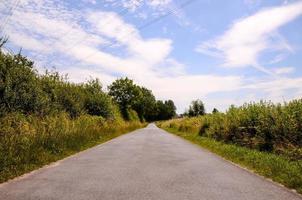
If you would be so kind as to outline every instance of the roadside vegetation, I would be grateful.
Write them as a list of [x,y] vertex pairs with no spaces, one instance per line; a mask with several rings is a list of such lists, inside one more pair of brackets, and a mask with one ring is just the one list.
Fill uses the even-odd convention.
[[[157,125],[166,130],[202,146],[219,155],[227,159],[244,166],[258,173],[284,185],[290,188],[296,189],[300,193],[302,193],[302,99],[280,104],[275,104],[271,102],[248,103],[238,107],[232,106],[224,113],[220,112],[215,108],[211,114],[198,114],[194,108],[195,100],[190,107],[188,112],[185,113],[183,118],[169,120],[158,122]],[[201,101],[196,104],[202,104]],[[197,109],[201,106],[195,106]]]
[[99,79],[92,79],[84,83],[75,83],[69,82],[67,77],[54,71],[47,71],[43,74],[38,73],[33,62],[20,53],[15,54],[4,51],[6,40],[0,38],[0,183],[9,179],[92,146],[106,141],[122,134],[145,126],[147,121],[169,119],[175,115],[176,109],[172,100],[162,101],[156,100],[152,92],[146,88],[137,85],[131,80],[127,78],[118,79],[108,87],[108,94],[103,88]]

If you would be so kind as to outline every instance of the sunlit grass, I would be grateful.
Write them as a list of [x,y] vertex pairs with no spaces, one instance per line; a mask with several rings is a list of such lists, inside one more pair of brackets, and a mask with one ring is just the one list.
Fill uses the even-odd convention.
[[64,113],[54,116],[50,116],[43,118],[35,116],[12,113],[0,119],[0,182],[3,182],[49,163],[63,158],[67,156],[104,142],[123,134],[144,126],[140,121],[125,122],[124,120],[106,120],[101,117],[85,115],[79,117],[75,119],[71,119],[68,114]]

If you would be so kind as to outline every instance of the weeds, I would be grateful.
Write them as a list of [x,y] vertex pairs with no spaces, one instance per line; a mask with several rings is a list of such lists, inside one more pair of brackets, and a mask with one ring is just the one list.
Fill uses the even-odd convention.
[[83,115],[75,119],[70,118],[69,114],[63,113],[53,116],[48,116],[44,118],[32,115],[28,116],[18,113],[12,113],[0,119],[0,183],[44,165],[62,158],[97,144],[101,143],[125,133],[144,126],[138,121],[126,122],[121,119],[116,121],[105,120],[104,118],[95,116]]
[[169,121],[162,123],[163,127],[169,127],[173,125],[177,130],[199,133],[199,135],[208,137],[220,141],[254,149],[261,151],[270,152],[288,157],[293,160],[298,160],[302,159],[302,99],[298,100],[294,100],[288,103],[280,104],[274,104],[270,102],[264,102],[245,104],[243,106],[237,107],[232,106],[224,113],[220,113],[208,114],[204,116],[189,118],[185,118]]

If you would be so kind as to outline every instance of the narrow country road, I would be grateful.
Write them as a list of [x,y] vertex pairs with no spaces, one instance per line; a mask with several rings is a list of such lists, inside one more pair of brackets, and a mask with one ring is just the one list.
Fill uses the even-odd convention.
[[228,200],[301,200],[300,196],[264,179],[235,166],[212,154],[182,139],[168,133],[151,124],[146,128],[135,131],[66,159],[43,168],[23,177],[0,185],[0,200],[32,200],[37,199],[44,200],[48,199],[59,200],[87,200],[91,199],[106,200]]

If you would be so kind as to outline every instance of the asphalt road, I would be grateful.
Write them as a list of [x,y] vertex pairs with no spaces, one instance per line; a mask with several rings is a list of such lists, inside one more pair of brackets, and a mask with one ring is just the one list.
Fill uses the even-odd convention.
[[95,147],[36,171],[25,176],[0,185],[0,200],[7,200],[50,199],[57,200],[87,200],[91,199],[108,200],[214,200],[302,200],[300,196],[284,188],[233,165],[214,155],[184,140],[159,129],[151,124],[147,128],[135,131],[117,138],[106,143]]

